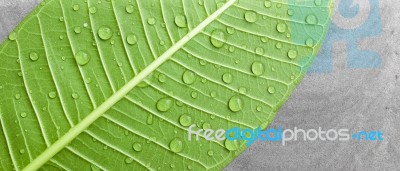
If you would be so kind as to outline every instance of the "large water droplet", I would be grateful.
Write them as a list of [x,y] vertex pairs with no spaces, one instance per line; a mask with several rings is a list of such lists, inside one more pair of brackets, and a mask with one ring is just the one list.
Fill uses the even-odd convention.
[[104,26],[100,27],[98,31],[98,35],[102,40],[106,40],[110,39],[113,35],[113,34],[112,30],[108,27],[107,26]]
[[170,98],[163,98],[158,101],[156,106],[159,111],[161,112],[165,112],[169,110],[173,105],[173,100]]
[[252,11],[246,11],[245,14],[245,20],[248,22],[253,23],[257,21],[258,20],[258,16],[256,12]]
[[234,96],[229,100],[228,104],[229,108],[232,112],[238,112],[242,110],[244,106],[244,103],[242,99],[238,96]]
[[259,76],[263,74],[265,70],[264,67],[264,65],[260,62],[254,62],[252,65],[251,69],[254,75]]
[[130,34],[129,36],[128,34],[126,41],[127,39],[127,43],[131,45],[135,45],[137,42],[138,41],[136,35]]
[[89,62],[91,58],[88,54],[82,51],[80,51],[76,53],[75,58],[76,62],[81,66],[83,66],[89,63]]
[[183,149],[183,142],[180,140],[176,138],[171,141],[169,146],[171,151],[177,153],[181,152]]
[[142,145],[139,143],[135,142],[135,144],[134,142],[132,146],[133,150],[134,150],[138,152],[142,151]]
[[177,15],[176,17],[175,15],[175,23],[178,27],[183,28],[187,27],[187,21],[185,16],[181,15]]
[[213,46],[217,48],[222,48],[224,45],[227,39],[225,33],[219,30],[214,30],[211,34],[210,40]]
[[233,76],[229,73],[225,73],[222,78],[223,82],[226,82],[224,83],[228,84],[232,83],[233,79]]
[[182,79],[185,84],[193,84],[195,82],[196,78],[196,74],[193,72],[188,70],[184,72]]
[[189,126],[193,123],[192,121],[192,117],[188,116],[190,115],[183,114],[185,115],[182,115],[179,119],[180,124],[183,126]]
[[32,52],[29,54],[29,58],[33,61],[37,61],[39,58],[38,54],[34,52]]

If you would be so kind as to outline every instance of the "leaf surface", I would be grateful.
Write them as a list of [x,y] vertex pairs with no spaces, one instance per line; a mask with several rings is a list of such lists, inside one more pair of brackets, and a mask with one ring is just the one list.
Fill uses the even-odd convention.
[[29,15],[10,35],[0,48],[0,149],[0,170],[83,170],[221,170],[246,148],[245,141],[208,141],[201,137],[199,141],[188,141],[188,127],[194,123],[198,129],[260,128],[266,128],[273,119],[277,111],[290,95],[303,76],[307,68],[312,62],[321,45],[330,21],[333,0],[284,0],[280,1],[242,0],[159,0],[46,0]]

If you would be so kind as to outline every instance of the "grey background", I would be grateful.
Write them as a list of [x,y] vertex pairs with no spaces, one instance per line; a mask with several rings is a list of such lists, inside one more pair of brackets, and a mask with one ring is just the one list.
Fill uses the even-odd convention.
[[[354,131],[361,130],[381,130],[384,134],[384,142],[326,142],[320,141],[310,142],[296,141],[283,146],[279,143],[256,142],[225,169],[229,171],[238,170],[400,170],[400,58],[398,44],[399,40],[400,20],[400,3],[395,0],[380,1],[380,9],[383,27],[383,34],[379,37],[362,39],[359,44],[360,48],[373,50],[380,53],[382,57],[382,67],[377,69],[346,69],[346,42],[335,44],[333,52],[334,69],[332,73],[326,74],[308,74],[303,81],[280,111],[271,126],[288,128],[315,129],[322,126],[325,130],[347,128]],[[40,1],[36,0],[0,0],[0,41],[4,40],[11,31]]]

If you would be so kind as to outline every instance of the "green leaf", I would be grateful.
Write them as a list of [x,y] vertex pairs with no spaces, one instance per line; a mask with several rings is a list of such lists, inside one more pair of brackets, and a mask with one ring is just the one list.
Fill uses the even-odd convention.
[[221,170],[246,148],[245,142],[193,140],[188,140],[188,127],[194,123],[198,128],[227,129],[235,127],[244,128],[266,128],[273,119],[278,109],[287,99],[300,80],[318,52],[329,24],[333,0],[285,0],[279,1],[241,0],[134,0],[48,0],[41,3],[10,35],[0,48],[0,125],[0,170],[37,170],[148,170]]

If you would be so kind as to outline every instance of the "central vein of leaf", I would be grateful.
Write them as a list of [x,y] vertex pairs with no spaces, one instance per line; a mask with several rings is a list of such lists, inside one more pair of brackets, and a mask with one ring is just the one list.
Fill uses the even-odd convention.
[[28,165],[22,171],[27,171],[38,170],[42,166],[72,141],[81,133],[85,130],[108,110],[124,97],[135,87],[154,71],[171,57],[189,41],[199,33],[219,16],[236,2],[236,0],[227,0],[229,1],[225,4],[206,19],[175,44],[148,66],[141,72],[131,80],[124,86],[109,98],[101,105],[93,111],[84,119],[63,136],[57,141],[49,147],[36,158]]

